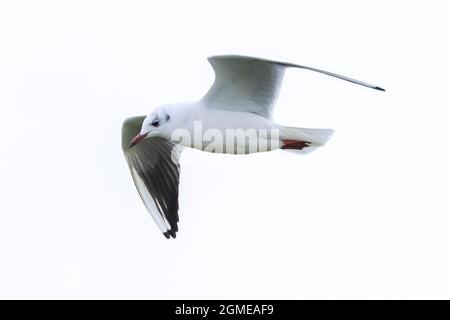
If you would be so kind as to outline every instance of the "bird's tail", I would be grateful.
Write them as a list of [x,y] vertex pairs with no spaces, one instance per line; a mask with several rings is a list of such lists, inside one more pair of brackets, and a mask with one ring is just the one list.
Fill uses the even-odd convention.
[[280,137],[281,149],[302,150],[302,153],[308,153],[315,150],[318,147],[325,145],[332,135],[335,130],[329,129],[322,129],[300,128],[291,127],[283,126],[278,126],[280,133]]

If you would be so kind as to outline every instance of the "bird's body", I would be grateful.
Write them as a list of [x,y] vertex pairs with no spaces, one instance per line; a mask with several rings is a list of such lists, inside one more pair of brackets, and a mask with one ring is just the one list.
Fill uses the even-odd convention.
[[242,154],[269,151],[281,148],[308,151],[324,145],[334,132],[330,129],[312,129],[288,127],[276,124],[272,120],[272,114],[276,98],[280,88],[285,69],[289,67],[302,68],[322,73],[378,90],[384,90],[378,87],[356,80],[318,69],[293,64],[240,56],[218,56],[209,58],[216,75],[215,82],[205,96],[197,102],[167,104],[159,107],[146,117],[129,118],[124,124],[122,130],[122,147],[129,165],[134,182],[146,207],[165,236],[175,238],[178,227],[178,206],[179,158],[182,147],[190,147],[205,151],[219,153]]
[[[177,136],[186,134],[191,139],[180,139],[179,144],[185,147],[189,147],[210,152],[216,152],[221,149],[220,153],[243,154],[256,152],[258,146],[268,145],[268,149],[259,151],[269,151],[278,148],[280,144],[279,137],[275,132],[280,128],[270,120],[254,113],[214,109],[210,109],[201,102],[196,102],[192,103],[183,103],[160,106],[167,114],[172,114],[171,119],[178,119],[161,130],[159,134],[166,139],[177,140]],[[240,133],[247,133],[246,139],[237,139],[243,137]],[[233,139],[233,133],[236,133],[236,139]]]

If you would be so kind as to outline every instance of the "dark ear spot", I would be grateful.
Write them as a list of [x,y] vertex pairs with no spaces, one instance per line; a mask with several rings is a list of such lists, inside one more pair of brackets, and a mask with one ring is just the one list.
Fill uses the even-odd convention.
[[166,122],[170,120],[170,116],[166,113]]

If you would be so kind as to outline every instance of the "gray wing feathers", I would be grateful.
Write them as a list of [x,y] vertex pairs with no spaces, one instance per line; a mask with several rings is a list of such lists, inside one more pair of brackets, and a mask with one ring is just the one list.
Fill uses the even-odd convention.
[[274,105],[280,89],[284,73],[284,67],[269,61],[255,59],[236,56],[217,56],[208,58],[215,72],[215,81],[210,89],[202,100],[214,108],[240,111],[253,112],[267,117],[271,116]]
[[144,117],[129,118],[125,122],[122,129],[122,147],[132,175],[136,187],[147,209],[163,233],[168,238],[175,237],[178,230],[178,192],[180,167],[179,164],[179,157],[180,151],[179,147],[164,138],[156,137],[147,138],[131,148],[128,148],[128,145],[134,135],[138,133]]
[[301,68],[321,73],[360,85],[379,90],[384,91],[382,88],[357,80],[330,72],[314,68],[296,64],[274,61],[251,57],[231,55],[209,57],[208,59],[214,70],[215,80],[212,86],[203,98],[202,101],[207,107],[212,108],[257,113],[269,119],[273,112],[273,108],[281,86],[285,69],[289,67]]
[[386,91],[383,88],[358,80],[348,77],[334,73],[327,71],[311,67],[296,64],[288,63],[276,62],[286,67],[291,67],[300,68],[304,69],[321,73],[330,76],[338,78],[345,81],[364,86],[370,88],[382,91]]

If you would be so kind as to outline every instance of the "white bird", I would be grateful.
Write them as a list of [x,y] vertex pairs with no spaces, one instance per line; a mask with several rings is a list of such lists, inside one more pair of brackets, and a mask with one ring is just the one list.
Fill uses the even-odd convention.
[[[193,147],[204,151],[239,154],[243,154],[280,149],[310,150],[325,144],[334,132],[330,129],[313,129],[286,127],[275,124],[271,119],[275,102],[278,95],[285,69],[289,67],[301,68],[318,72],[367,87],[383,91],[380,87],[329,72],[296,64],[273,61],[250,57],[231,55],[208,57],[215,73],[215,82],[203,98],[196,102],[163,105],[147,116],[129,118],[124,123],[122,129],[122,147],[137,189],[148,211],[166,238],[175,237],[178,230],[178,191],[180,170],[179,158],[182,147]],[[230,131],[234,134],[233,139],[229,139]]]

